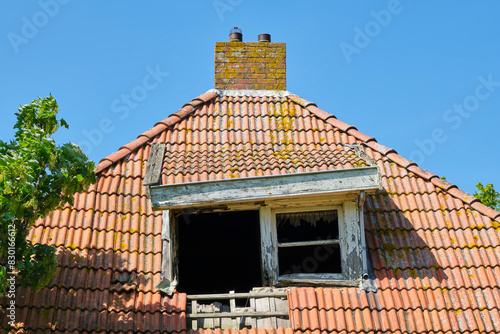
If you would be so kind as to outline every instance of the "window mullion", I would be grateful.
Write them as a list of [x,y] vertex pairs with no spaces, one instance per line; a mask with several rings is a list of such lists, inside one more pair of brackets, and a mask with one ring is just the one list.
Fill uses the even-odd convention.
[[308,241],[294,242],[290,242],[278,243],[278,247],[289,247],[308,246],[334,244],[340,244],[342,240],[338,239],[327,239],[325,240],[318,240]]
[[277,282],[278,274],[277,275],[278,261],[277,252],[278,246],[275,220],[272,214],[271,209],[268,205],[265,205],[260,207],[259,211],[260,221],[261,249],[262,275],[262,280],[264,285],[274,286]]

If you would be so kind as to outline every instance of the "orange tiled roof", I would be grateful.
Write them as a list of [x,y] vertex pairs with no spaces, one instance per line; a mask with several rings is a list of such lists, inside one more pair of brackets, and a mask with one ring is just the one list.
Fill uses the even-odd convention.
[[[308,110],[303,108],[288,97],[216,97],[208,93],[190,103],[172,116],[156,124],[155,128],[138,137],[140,142],[147,138],[152,138],[154,142],[166,142],[166,150],[162,174],[162,184],[169,184],[222,179],[302,172],[361,167],[367,165],[362,159],[356,156],[351,148],[344,146],[331,124],[325,123]],[[96,169],[106,175],[113,175],[121,172],[111,168],[104,170],[113,160],[128,153],[128,146],[124,146],[120,151],[109,157],[102,160]],[[214,97],[204,103],[200,101],[205,95]],[[172,119],[177,122],[171,130],[164,130],[172,123]],[[132,168],[137,169],[142,167],[136,164]]]
[[[367,198],[364,208],[366,238],[378,292],[366,292],[355,288],[293,289],[288,292],[291,329],[259,330],[260,334],[319,333],[412,333],[498,332],[500,325],[500,213],[486,207],[476,199],[398,155],[395,151],[382,145],[308,102],[293,95],[269,97],[245,96],[238,97],[220,96],[215,92],[208,92],[194,99],[178,111],[100,162],[96,169],[98,181],[87,193],[75,194],[75,205],[56,212],[44,220],[37,221],[29,236],[33,241],[57,245],[60,267],[53,280],[39,294],[21,287],[17,294],[17,322],[29,332],[85,333],[179,333],[185,331],[186,295],[177,292],[172,298],[164,297],[154,287],[160,280],[161,256],[161,213],[152,211],[142,182],[151,144],[165,141],[166,145],[162,183],[177,183],[357,167],[367,165],[347,144],[359,144],[366,155],[374,160],[381,171],[384,190]],[[198,331],[207,334],[221,331]],[[258,333],[241,329],[241,333]]]

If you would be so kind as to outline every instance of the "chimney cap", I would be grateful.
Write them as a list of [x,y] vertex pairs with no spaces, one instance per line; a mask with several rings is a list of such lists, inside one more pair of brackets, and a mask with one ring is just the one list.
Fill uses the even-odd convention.
[[264,34],[259,34],[258,37],[258,41],[261,42],[271,42],[271,35],[266,33],[262,33]]
[[233,41],[242,42],[242,32],[241,28],[237,27],[233,27],[230,31],[229,37],[230,41]]

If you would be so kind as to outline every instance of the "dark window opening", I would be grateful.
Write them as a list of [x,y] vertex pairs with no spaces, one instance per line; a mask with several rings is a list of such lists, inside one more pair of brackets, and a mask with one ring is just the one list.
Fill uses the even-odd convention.
[[338,216],[337,210],[331,210],[327,211],[298,212],[288,213],[280,213],[276,215],[278,243],[287,242],[310,241],[314,240],[337,239],[339,238]]
[[339,244],[327,244],[325,245],[286,247],[280,248],[278,253],[279,269],[280,275],[283,275],[297,273],[341,273],[341,256]]
[[260,234],[259,211],[239,211],[234,212],[182,215],[178,217],[178,235],[179,239],[178,258],[179,278],[178,291],[190,294],[227,293],[232,290],[236,292],[249,292],[254,287],[262,286],[261,277],[260,248]]
[[279,273],[281,275],[297,273],[342,273],[338,215],[337,210],[329,210],[327,211],[317,211],[303,212],[281,213],[276,214],[277,231],[277,235],[279,247],[278,251]]

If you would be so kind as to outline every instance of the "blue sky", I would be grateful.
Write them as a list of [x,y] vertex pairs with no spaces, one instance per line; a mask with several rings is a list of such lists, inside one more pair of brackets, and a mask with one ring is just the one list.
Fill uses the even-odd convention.
[[[239,0],[171,1],[122,1],[90,2],[64,0],[19,1],[7,0],[0,14],[0,108],[3,120],[0,125],[0,140],[9,140],[13,135],[14,115],[19,105],[52,93],[59,103],[61,116],[70,124],[70,129],[58,132],[55,139],[61,143],[69,141],[79,144],[96,163],[174,112],[191,99],[213,88],[214,42],[228,40],[229,31],[234,25],[242,28],[244,41],[256,41],[258,33],[270,33],[274,42],[287,42],[287,90],[316,103],[319,107],[408,158],[416,161],[421,167],[447,179],[469,193],[474,192],[476,182],[491,183],[500,189],[500,135],[500,53],[498,16],[500,5],[499,1],[426,1],[422,0],[358,1],[261,1]],[[126,100],[134,90],[146,93],[133,100]],[[144,87],[144,78],[154,72],[147,90],[136,87]]]

